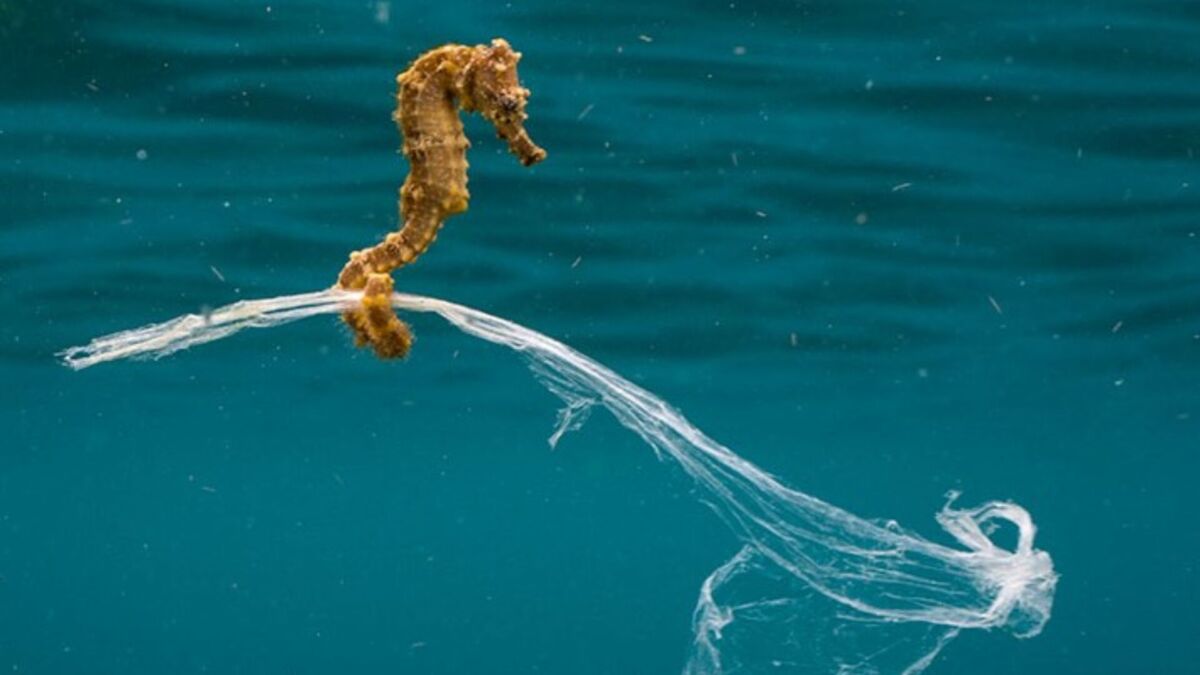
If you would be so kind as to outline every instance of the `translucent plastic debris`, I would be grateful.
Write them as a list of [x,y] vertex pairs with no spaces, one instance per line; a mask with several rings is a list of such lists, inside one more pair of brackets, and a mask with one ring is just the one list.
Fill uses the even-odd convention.
[[[469,335],[522,352],[543,384],[565,402],[550,444],[581,425],[595,406],[602,406],[655,450],[660,459],[675,463],[698,483],[704,498],[745,545],[703,582],[693,617],[694,639],[685,674],[782,672],[855,674],[921,673],[953,638],[968,629],[1006,629],[1019,638],[1037,635],[1050,616],[1057,577],[1049,554],[1034,548],[1035,523],[1023,508],[1010,502],[990,502],[971,509],[954,508],[953,498],[935,518],[958,546],[941,545],[899,527],[875,524],[785,485],[705,435],[662,400],[564,344],[502,318],[434,298],[397,294],[392,299],[397,309],[436,313]],[[124,358],[156,358],[250,328],[265,328],[316,315],[340,312],[358,302],[357,292],[329,291],[235,303],[203,315],[188,315],[163,323],[105,336],[61,353],[64,363],[76,370]],[[1018,530],[1014,551],[997,546],[988,535],[1005,522]]]

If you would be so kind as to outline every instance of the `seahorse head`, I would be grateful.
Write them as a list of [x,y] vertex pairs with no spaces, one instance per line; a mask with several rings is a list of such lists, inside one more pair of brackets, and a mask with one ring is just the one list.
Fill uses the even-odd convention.
[[513,50],[506,40],[497,37],[488,45],[477,46],[469,64],[463,72],[460,87],[462,108],[471,111],[477,111],[495,126],[498,136],[507,142],[511,151],[526,167],[546,158],[546,152],[532,141],[524,128],[526,102],[531,92],[520,85],[517,69],[521,54]]

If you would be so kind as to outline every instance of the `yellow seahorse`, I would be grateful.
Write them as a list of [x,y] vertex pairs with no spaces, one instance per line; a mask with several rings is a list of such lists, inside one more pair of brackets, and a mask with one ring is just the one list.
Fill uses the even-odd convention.
[[424,53],[397,77],[397,109],[392,116],[403,136],[403,151],[411,170],[400,191],[400,230],[390,234],[377,246],[353,252],[338,277],[337,288],[365,291],[360,306],[344,312],[343,319],[353,329],[358,347],[370,345],[380,358],[402,358],[408,353],[413,340],[410,328],[391,311],[390,298],[393,288],[392,271],[413,262],[432,245],[445,219],[468,208],[466,151],[469,146],[456,107],[468,112],[478,112],[491,123],[525,167],[545,159],[547,153],[531,140],[524,128],[526,102],[530,92],[520,86],[516,66],[521,56],[504,39],[496,38],[487,46],[444,45]]

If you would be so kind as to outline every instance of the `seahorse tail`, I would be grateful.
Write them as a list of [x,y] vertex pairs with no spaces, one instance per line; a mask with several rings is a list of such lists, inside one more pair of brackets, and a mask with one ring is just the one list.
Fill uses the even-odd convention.
[[383,359],[404,358],[410,351],[414,338],[409,326],[397,317],[391,307],[391,297],[393,289],[393,280],[389,275],[376,273],[368,276],[364,289],[364,294],[359,306],[342,313],[343,319],[351,328],[355,335],[356,345],[360,347],[370,345],[378,357]]
[[363,259],[364,255],[364,251],[354,251],[350,256],[348,261],[339,274],[336,287],[346,290],[355,290],[363,288],[366,282],[367,272],[365,261]]

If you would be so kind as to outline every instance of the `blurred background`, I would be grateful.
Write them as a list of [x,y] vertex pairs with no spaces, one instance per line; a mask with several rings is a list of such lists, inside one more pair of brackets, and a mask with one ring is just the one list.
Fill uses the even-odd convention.
[[528,128],[550,157],[531,171],[519,167],[480,119],[469,119],[471,205],[418,264],[397,274],[397,287],[473,305],[562,339],[675,404],[706,432],[795,487],[866,517],[890,519],[942,541],[932,517],[949,489],[963,492],[962,505],[1009,498],[1029,509],[1062,577],[1052,619],[1038,638],[969,632],[949,646],[928,673],[1188,673],[1200,655],[1194,488],[1200,432],[1200,4],[1152,0],[1065,2],[824,1],[640,3],[152,0],[0,0],[0,654],[0,669],[23,673],[522,672],[593,674],[679,672],[687,653],[698,584],[739,545],[680,476],[603,413],[550,451],[556,402],[510,353],[468,339],[430,317],[411,317],[419,340],[408,363],[383,363],[356,349],[332,317],[245,335],[152,363],[120,363],[73,374],[56,362],[55,352],[107,333],[234,301],[328,287],[348,255],[396,227],[396,191],[407,171],[391,119],[395,74],[428,47],[504,36],[525,55],[520,74],[531,91]]

